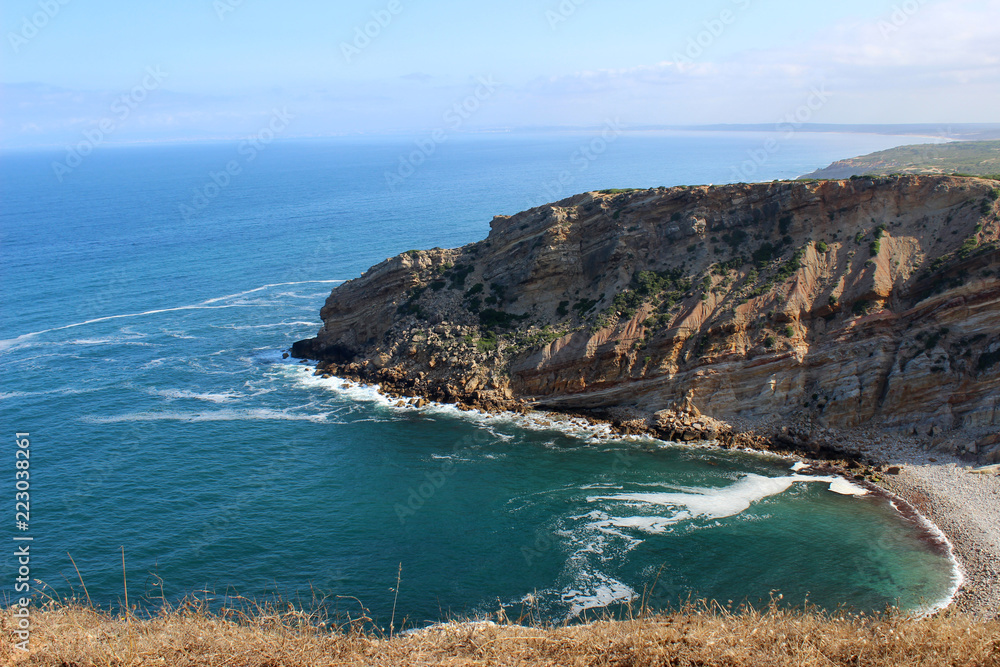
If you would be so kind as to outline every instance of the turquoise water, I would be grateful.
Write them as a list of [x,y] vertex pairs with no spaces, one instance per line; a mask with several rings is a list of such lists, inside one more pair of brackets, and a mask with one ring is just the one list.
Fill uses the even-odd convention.
[[[8,432],[31,432],[32,576],[62,595],[81,593],[71,553],[95,602],[110,606],[122,598],[121,547],[126,556],[130,601],[149,606],[186,595],[309,598],[315,591],[341,611],[357,611],[356,596],[384,626],[392,612],[400,565],[396,618],[418,624],[455,616],[482,616],[504,607],[515,618],[523,609],[550,619],[581,618],[631,601],[666,606],[690,595],[738,601],[782,600],[872,610],[896,603],[911,609],[946,598],[954,583],[953,563],[882,499],[835,494],[827,481],[797,477],[783,460],[600,436],[579,427],[462,414],[447,408],[399,409],[365,389],[315,378],[305,366],[282,358],[282,350],[319,329],[318,310],[332,286],[392,254],[416,247],[455,246],[485,237],[490,217],[545,200],[588,136],[471,138],[446,145],[393,192],[384,181],[409,146],[398,140],[274,144],[186,217],[182,211],[229,160],[242,159],[231,144],[98,150],[60,184],[51,173],[51,154],[2,155],[1,407]],[[592,188],[722,182],[764,135],[718,134],[621,137],[573,177],[562,196]],[[760,178],[793,177],[839,158],[905,143],[892,136],[799,135],[762,168]],[[11,549],[3,549],[0,589],[11,597],[16,568]],[[13,474],[0,476],[5,497],[13,498]]]

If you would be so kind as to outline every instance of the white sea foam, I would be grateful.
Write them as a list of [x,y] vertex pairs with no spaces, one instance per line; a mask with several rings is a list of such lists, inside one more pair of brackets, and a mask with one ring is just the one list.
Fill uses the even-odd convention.
[[300,321],[293,321],[289,322],[284,322],[254,325],[241,325],[235,324],[213,325],[214,328],[237,330],[274,329],[303,326],[317,328],[322,325],[318,322]]
[[772,478],[750,473],[730,486],[719,488],[693,488],[685,492],[631,493],[587,497],[588,502],[606,501],[632,503],[638,506],[655,506],[668,508],[670,512],[664,516],[640,516],[612,517],[588,524],[591,528],[607,531],[613,528],[622,529],[636,529],[650,534],[662,533],[675,524],[695,519],[710,520],[734,516],[744,512],[757,502],[785,492],[796,482],[828,484],[831,491],[845,495],[866,495],[867,491],[839,477],[795,475]]
[[0,392],[0,400],[19,398],[24,398],[37,396],[52,395],[67,396],[97,392],[102,389],[98,387],[66,387],[54,389],[22,392],[23,391],[5,392]]
[[[952,566],[951,583],[950,589],[941,599],[918,608],[912,612],[912,616],[921,617],[930,616],[950,606],[954,601],[959,590],[965,582],[965,574],[955,554],[954,546],[943,531],[935,524],[921,514],[915,511],[907,514],[912,517],[918,525],[932,535],[934,539],[945,546]],[[894,509],[902,514],[900,506],[902,499],[894,494],[886,492]]]
[[564,591],[560,597],[563,602],[569,605],[568,619],[575,618],[587,610],[603,608],[615,603],[624,603],[632,601],[638,598],[636,591],[629,586],[600,572],[581,571],[573,587]]
[[208,299],[197,304],[167,308],[153,309],[141,312],[113,315],[89,319],[84,321],[24,334],[12,339],[0,340],[0,351],[6,350],[13,347],[22,347],[22,344],[39,335],[113,320],[133,318],[165,313],[192,310],[203,310],[263,306],[270,306],[274,304],[261,302],[249,303],[245,302],[222,305],[211,305],[221,302],[235,299],[276,287],[306,284],[341,284],[344,280],[316,280],[269,284],[241,292]]
[[330,391],[358,402],[373,404],[387,407],[391,405],[390,399],[379,391],[379,385],[368,385],[356,383],[337,377],[325,378],[315,375],[312,367],[297,364],[277,366],[287,372],[291,372],[297,384],[306,388]]
[[[489,413],[475,409],[463,411],[454,405],[429,401],[420,411],[426,413],[453,417],[474,422],[488,428],[508,423],[524,430],[539,432],[554,431],[592,443],[621,439],[607,424],[593,424],[585,419],[544,412],[531,412],[526,415],[511,412]],[[313,368],[307,365],[287,365],[295,374],[296,381],[303,386],[330,390],[355,400],[383,406],[392,410],[412,411],[417,409],[410,401],[403,401],[403,406],[398,406],[398,400],[389,398],[380,392],[380,385],[362,385],[337,377],[325,378],[313,375]],[[490,430],[499,439],[509,440],[512,436]]]
[[240,396],[238,393],[231,392],[219,393],[199,393],[188,390],[170,389],[163,390],[155,389],[150,389],[148,393],[170,399],[193,399],[217,403],[224,403],[232,401]]
[[229,409],[210,412],[145,412],[106,416],[84,416],[82,420],[90,423],[105,424],[135,422],[175,421],[188,423],[197,422],[226,421],[306,421],[318,423],[329,423],[328,414],[298,414],[286,410],[282,411],[270,409],[263,408],[242,410]]
[[[492,426],[509,423],[525,430],[540,431],[557,431],[586,440],[594,441],[610,439],[615,436],[607,425],[594,425],[581,418],[567,418],[557,415],[538,412],[525,415],[507,412],[489,413],[478,410],[461,410],[457,406],[429,401],[419,410],[425,414],[448,416],[474,422],[488,429]],[[395,411],[413,411],[418,409],[408,400],[391,399],[381,392],[379,384],[365,385],[334,376],[329,378],[315,375],[312,366],[298,364],[282,366],[293,374],[296,382],[304,387],[325,389],[356,401],[377,405]],[[512,436],[490,430],[498,439],[509,440]]]
[[840,477],[835,477],[830,483],[829,490],[840,495],[861,496],[868,495],[868,491],[856,485],[851,483],[845,479]]

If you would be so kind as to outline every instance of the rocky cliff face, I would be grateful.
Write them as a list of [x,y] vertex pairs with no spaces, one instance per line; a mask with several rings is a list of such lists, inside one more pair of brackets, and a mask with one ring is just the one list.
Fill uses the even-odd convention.
[[724,420],[795,419],[836,427],[869,423],[939,439],[960,428],[957,449],[992,456],[1000,420],[1000,254],[997,181],[943,176],[907,176],[844,181],[798,182],[587,193],[493,221],[488,239],[459,249],[414,251],[389,259],[334,290],[320,313],[324,324],[317,337],[295,344],[294,355],[321,360],[321,371],[382,383],[396,392],[492,408],[509,408],[522,403],[569,411],[626,408],[638,416],[678,407]]

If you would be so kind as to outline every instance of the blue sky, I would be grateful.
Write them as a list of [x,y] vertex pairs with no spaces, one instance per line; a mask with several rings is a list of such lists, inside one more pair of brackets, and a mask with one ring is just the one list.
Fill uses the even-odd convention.
[[287,136],[320,136],[414,132],[456,124],[455,105],[459,105],[460,132],[536,126],[594,126],[616,117],[624,124],[774,123],[809,104],[809,123],[1000,122],[1000,0],[844,0],[834,3],[728,0],[692,3],[640,0],[507,0],[501,3],[448,0],[380,0],[353,2],[246,0],[174,0],[168,3],[125,3],[106,0],[7,0],[0,10],[0,35],[0,146],[54,146],[102,125],[113,142],[224,138],[254,132],[279,108],[293,116]]

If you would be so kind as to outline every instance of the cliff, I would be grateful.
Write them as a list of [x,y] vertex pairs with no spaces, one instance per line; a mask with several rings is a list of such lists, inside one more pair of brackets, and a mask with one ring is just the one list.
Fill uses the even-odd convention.
[[[321,311],[323,327],[316,337],[295,344],[293,355],[321,360],[318,371],[381,384],[391,392],[493,409],[535,406],[564,411],[617,415],[618,422],[640,421],[657,433],[675,437],[673,414],[704,415],[735,424],[780,419],[822,427],[874,426],[924,436],[936,444],[994,461],[1000,454],[1000,254],[997,180],[946,176],[907,176],[814,182],[783,182],[586,193],[514,215],[494,217],[488,239],[461,248],[412,251],[385,261],[333,291]],[[715,435],[716,423],[705,418],[699,425]]]

